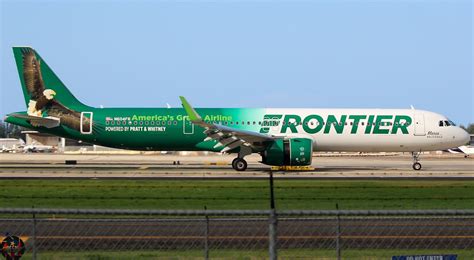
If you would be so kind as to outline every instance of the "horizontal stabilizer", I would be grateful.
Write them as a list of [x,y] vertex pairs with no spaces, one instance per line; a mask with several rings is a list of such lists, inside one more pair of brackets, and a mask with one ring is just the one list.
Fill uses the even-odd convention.
[[60,119],[55,117],[40,117],[23,114],[14,113],[7,116],[17,118],[29,120],[32,126],[42,126],[48,128],[52,128],[56,127],[60,125]]

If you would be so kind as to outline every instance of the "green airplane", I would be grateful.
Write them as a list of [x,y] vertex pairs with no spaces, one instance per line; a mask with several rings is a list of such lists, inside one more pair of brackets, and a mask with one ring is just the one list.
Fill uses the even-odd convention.
[[88,106],[78,101],[32,47],[12,47],[24,95],[27,110],[7,115],[4,121],[41,132],[104,146],[125,149],[155,151],[208,151],[238,154],[231,164],[234,169],[240,171],[246,170],[247,164],[244,157],[253,153],[259,153],[262,157],[262,163],[275,166],[306,166],[312,164],[312,152],[317,151],[384,152],[413,152],[413,168],[417,170],[422,169],[417,157],[421,151],[442,150],[459,146],[468,142],[469,135],[444,116],[433,112],[413,109],[305,109],[281,108],[193,108],[184,97],[180,97],[183,108],[97,108]]

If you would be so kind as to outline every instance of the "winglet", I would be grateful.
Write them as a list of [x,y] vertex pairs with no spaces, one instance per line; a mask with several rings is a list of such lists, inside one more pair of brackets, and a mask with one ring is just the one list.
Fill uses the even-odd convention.
[[182,105],[186,112],[189,117],[190,121],[194,122],[198,121],[202,121],[202,119],[200,116],[183,96],[180,96],[180,99],[182,103]]

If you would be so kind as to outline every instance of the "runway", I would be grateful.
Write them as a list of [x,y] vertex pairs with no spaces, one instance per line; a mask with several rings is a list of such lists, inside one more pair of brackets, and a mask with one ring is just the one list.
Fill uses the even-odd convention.
[[[244,172],[236,172],[231,168],[230,163],[234,157],[230,155],[188,156],[164,155],[72,155],[50,154],[0,154],[0,177],[9,179],[16,178],[66,178],[79,179],[84,178],[121,179],[167,179],[176,178],[199,179],[220,179],[224,178],[247,179],[267,178],[270,167],[259,163],[260,158],[257,154],[246,157],[249,165],[248,170]],[[275,178],[292,179],[311,178],[334,179],[349,179],[353,178],[364,179],[392,178],[397,179],[413,178],[434,179],[453,179],[474,178],[474,159],[451,155],[429,156],[421,157],[422,171],[414,171],[411,167],[411,156],[387,155],[385,156],[314,156],[312,165],[315,169],[311,171],[275,171]],[[66,160],[73,160],[78,163],[74,165],[64,164]]]
[[[116,219],[38,219],[36,233],[38,250],[43,251],[76,251],[85,248],[89,250],[115,250],[137,248],[149,250],[196,250],[204,248],[207,228],[209,248],[228,249],[244,249],[251,250],[268,248],[268,219],[263,217],[227,218],[210,217],[207,227],[205,218]],[[298,218],[280,217],[278,221],[278,249],[334,249],[337,237],[339,237],[342,248],[349,249],[362,249],[366,248],[379,249],[470,249],[474,248],[474,219],[470,217],[441,217],[366,217],[362,218],[352,217],[342,217],[340,221],[340,234],[337,234],[337,222],[335,218],[325,217],[302,217]],[[25,241],[32,237],[31,220],[0,219],[0,230],[8,230],[13,234],[21,234]]]

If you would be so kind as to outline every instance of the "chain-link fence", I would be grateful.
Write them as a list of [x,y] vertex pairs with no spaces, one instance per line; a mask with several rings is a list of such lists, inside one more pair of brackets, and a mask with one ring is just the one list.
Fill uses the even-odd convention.
[[167,258],[171,257],[186,258],[268,258],[276,254],[281,258],[342,259],[390,259],[394,256],[407,255],[428,255],[440,254],[458,255],[458,259],[474,259],[474,210],[398,211],[355,211],[351,210],[313,211],[227,210],[223,211],[209,210],[193,211],[133,210],[86,210],[64,209],[5,209],[0,209],[0,231],[7,234],[19,236],[25,243],[26,249],[23,259],[103,258],[120,259]]

